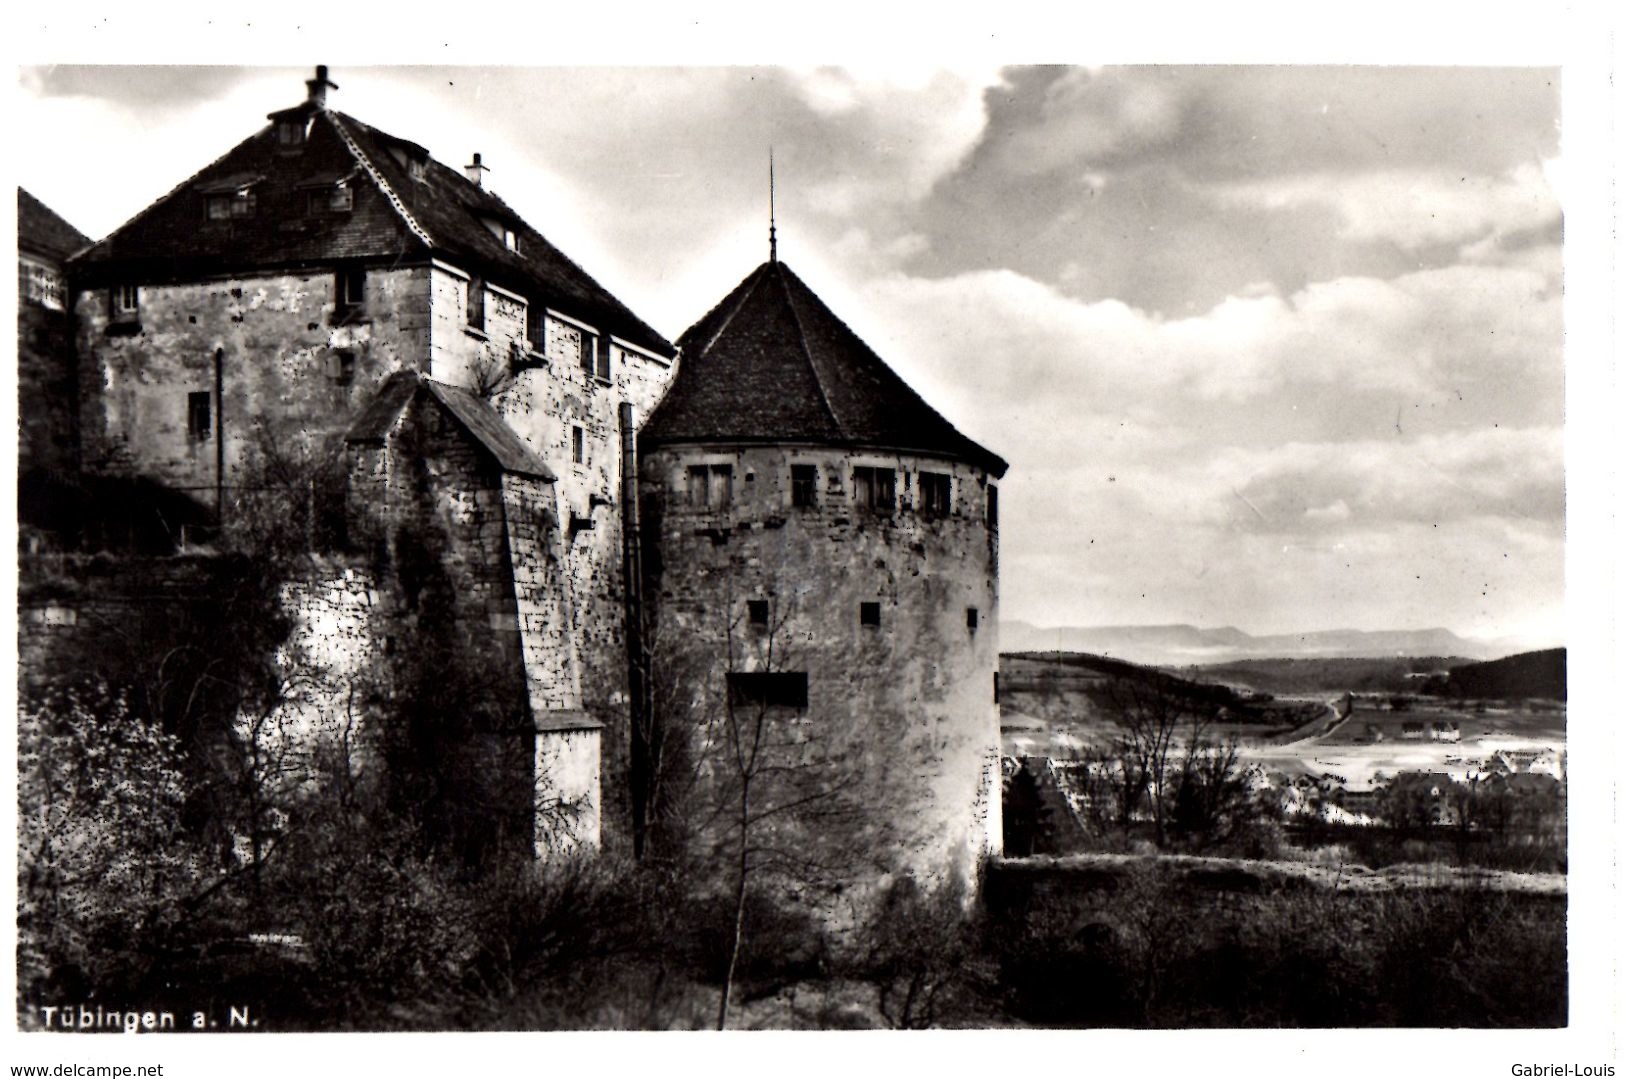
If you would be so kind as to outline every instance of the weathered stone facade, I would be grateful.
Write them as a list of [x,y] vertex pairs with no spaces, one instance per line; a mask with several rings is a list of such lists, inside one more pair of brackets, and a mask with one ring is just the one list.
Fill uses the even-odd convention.
[[[774,259],[684,336],[682,373],[675,349],[486,190],[478,161],[465,175],[432,161],[423,149],[328,109],[326,69],[319,69],[306,99],[78,258],[70,309],[83,473],[184,494],[179,516],[211,523],[188,534],[169,505],[157,511],[159,539],[209,544],[225,530],[285,525],[274,498],[301,500],[308,557],[282,586],[279,603],[294,621],[281,660],[312,675],[280,719],[289,745],[313,757],[352,740],[356,686],[383,693],[419,647],[465,657],[516,703],[493,731],[493,769],[523,771],[537,850],[618,842],[632,815],[634,701],[629,625],[716,675],[756,671],[727,657],[730,624],[767,610],[807,685],[803,722],[854,768],[876,850],[899,871],[968,873],[981,852],[999,849],[996,481],[1005,463],[951,429]],[[27,608],[43,643],[23,658],[39,670],[74,652],[100,601],[94,581]],[[644,574],[629,582],[628,514],[646,508]],[[629,431],[664,415],[668,423],[629,466]]]
[[[983,851],[999,851],[1002,834],[998,794],[998,722],[993,683],[997,665],[997,531],[987,518],[989,476],[974,465],[913,455],[812,446],[668,446],[640,455],[650,603],[660,648],[677,651],[720,678],[734,637],[736,667],[745,673],[763,667],[764,648],[737,647],[738,641],[775,635],[773,669],[806,674],[805,726],[829,744],[824,753],[849,761],[862,804],[889,826],[880,837],[898,870],[932,877],[946,870],[968,876]],[[854,468],[891,468],[897,477],[895,506],[881,510],[859,501],[853,485]],[[726,505],[706,504],[689,485],[690,468],[731,469],[732,489]],[[950,477],[951,503],[944,512],[927,512],[918,486],[921,473]],[[811,504],[796,505],[792,467],[816,469]],[[752,603],[765,604],[765,625],[752,625]]]
[[223,485],[227,498],[270,454],[285,458],[338,453],[336,438],[393,370],[426,368],[430,354],[428,267],[362,269],[366,299],[352,308],[337,303],[338,272],[331,268],[187,282],[127,285],[134,291],[134,310],[115,311],[117,287],[81,290],[75,298],[76,347],[80,362],[81,429],[85,466],[93,472],[144,475],[211,505]]

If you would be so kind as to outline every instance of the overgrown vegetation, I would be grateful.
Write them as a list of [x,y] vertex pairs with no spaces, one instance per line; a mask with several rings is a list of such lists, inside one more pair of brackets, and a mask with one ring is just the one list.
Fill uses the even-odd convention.
[[1567,1010],[1565,897],[1453,886],[1447,878],[1428,886],[1370,890],[1309,881],[1277,880],[1242,862],[1200,874],[1173,860],[1146,858],[1107,863],[1087,859],[1003,864],[989,877],[987,938],[1012,1017],[1041,1025],[1154,1027],[1499,1026],[1561,1026]]

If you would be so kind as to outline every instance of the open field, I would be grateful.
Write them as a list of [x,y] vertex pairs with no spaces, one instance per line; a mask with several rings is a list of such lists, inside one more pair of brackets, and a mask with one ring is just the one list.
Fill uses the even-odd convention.
[[[1208,686],[1231,718],[1211,729],[1213,736],[1238,742],[1243,760],[1288,779],[1336,777],[1347,790],[1365,790],[1401,772],[1441,772],[1463,782],[1481,774],[1495,754],[1511,754],[1525,771],[1529,766],[1565,778],[1566,706],[1562,701],[1461,701],[1415,695],[1331,690],[1317,694],[1274,696],[1232,684]],[[1025,653],[1001,657],[1001,724],[1007,756],[1047,756],[1060,761],[1109,746],[1119,735],[1114,683],[1163,676],[1162,672],[1094,657],[1059,653]],[[1313,670],[1317,678],[1341,666],[1366,685],[1387,660],[1285,665]],[[1432,660],[1396,660],[1389,664],[1402,680],[1406,668],[1431,669]],[[1185,670],[1183,676],[1200,675],[1200,670]]]
[[[1398,712],[1369,699],[1356,698],[1351,716],[1329,733],[1277,747],[1243,746],[1244,759],[1289,775],[1336,776],[1351,790],[1368,789],[1380,780],[1405,771],[1443,772],[1462,782],[1482,773],[1489,758],[1500,752],[1542,755],[1559,778],[1564,778],[1563,755],[1566,751],[1566,709],[1550,702],[1501,703],[1464,707],[1452,703],[1419,701]],[[1440,726],[1460,736],[1458,741],[1434,741],[1428,734]],[[1420,725],[1421,737],[1407,738],[1406,724]]]

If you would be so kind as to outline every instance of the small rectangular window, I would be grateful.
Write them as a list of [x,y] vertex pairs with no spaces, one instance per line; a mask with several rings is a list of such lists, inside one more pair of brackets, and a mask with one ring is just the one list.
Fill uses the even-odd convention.
[[990,483],[987,493],[987,523],[989,528],[996,530],[998,526],[998,488]]
[[736,706],[749,705],[806,709],[808,701],[808,677],[806,672],[773,671],[769,672],[728,672],[727,679],[730,703]]
[[732,466],[728,464],[689,466],[687,473],[687,500],[690,506],[715,510],[727,509],[731,505],[733,478]]
[[919,506],[922,514],[933,517],[945,517],[951,513],[951,476],[944,474],[922,471],[919,475]]
[[707,498],[708,507],[715,510],[728,508],[731,504],[733,481],[732,465],[713,465],[710,470]]
[[571,426],[571,448],[572,462],[577,465],[585,464],[585,446],[584,431],[581,426]]
[[188,393],[187,404],[187,426],[189,438],[194,441],[208,440],[212,432],[211,395],[207,390]]
[[890,512],[895,508],[896,496],[896,474],[894,469],[863,466],[855,466],[853,472],[853,486],[855,499],[858,505],[880,512]]
[[328,375],[337,385],[349,385],[353,382],[356,358],[355,352],[348,350],[335,350],[328,356]]
[[880,602],[865,601],[860,603],[860,624],[866,626],[879,626],[881,622]]
[[475,277],[469,280],[466,291],[465,323],[468,328],[484,330],[486,322],[486,288],[482,279]]
[[749,622],[753,625],[766,626],[769,622],[769,604],[767,600],[748,600],[747,605]]
[[609,382],[611,377],[611,342],[603,336],[583,330],[580,333],[580,368],[600,381]]
[[139,287],[135,285],[126,284],[115,286],[112,291],[112,316],[117,321],[133,321],[139,314]]
[[347,268],[339,271],[336,276],[336,307],[341,314],[353,312],[364,306],[366,297],[366,273],[364,269],[356,268]]
[[531,350],[538,353],[546,353],[546,317],[544,308],[540,303],[532,301],[527,304],[526,315],[526,333]]
[[973,633],[977,630],[979,621],[979,616],[977,608],[971,607],[966,607],[966,623],[967,629]]
[[791,485],[792,505],[796,507],[811,507],[816,505],[817,468],[812,465],[791,465]]

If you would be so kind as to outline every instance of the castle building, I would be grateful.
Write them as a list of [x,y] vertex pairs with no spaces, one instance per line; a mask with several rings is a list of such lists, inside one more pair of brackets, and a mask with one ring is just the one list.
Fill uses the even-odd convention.
[[[172,499],[147,517],[171,548],[208,554],[217,528],[303,529],[316,556],[284,592],[294,631],[282,653],[317,660],[325,687],[291,704],[294,740],[331,741],[346,690],[422,643],[431,588],[497,688],[523,704],[472,758],[502,772],[517,759],[530,789],[518,805],[535,850],[598,844],[602,833],[629,830],[638,849],[652,660],[692,662],[723,697],[782,709],[847,764],[849,793],[889,828],[872,832],[891,869],[935,874],[1000,846],[997,706],[998,482],[1007,465],[932,410],[774,255],[672,346],[493,194],[479,153],[460,172],[434,161],[425,149],[330,108],[328,70],[317,67],[305,97],[67,265],[77,456],[86,490],[124,483]],[[40,598],[23,664],[25,680],[115,638],[129,610],[151,611],[158,586],[109,594],[153,575],[128,568]]]
[[[90,475],[139,477],[188,496],[198,522],[226,524],[259,503],[261,512],[339,518],[347,548],[382,553],[372,567],[346,566],[333,588],[300,591],[321,617],[301,617],[301,644],[357,673],[376,663],[412,616],[412,598],[386,580],[354,584],[357,574],[402,565],[401,526],[431,531],[464,627],[523,671],[540,773],[563,777],[584,819],[578,832],[597,841],[600,730],[625,712],[624,596],[620,517],[622,429],[652,408],[670,375],[675,348],[529,225],[490,189],[479,153],[461,172],[433,160],[426,149],[329,108],[333,81],[318,67],[302,103],[270,114],[266,125],[72,261],[83,467]],[[289,504],[265,509],[262,495],[294,475]]]
[[65,264],[70,255],[89,245],[91,240],[29,193],[19,187],[17,211],[19,281],[17,370],[19,401],[27,406],[19,410],[18,454],[19,474],[19,517],[23,528],[51,525],[58,514],[54,489],[77,465],[75,406],[77,398],[73,368]]
[[966,437],[930,407],[774,255],[679,339],[682,360],[672,385],[638,436],[647,593],[656,658],[666,648],[715,673],[735,705],[769,705],[793,713],[797,736],[824,743],[823,757],[848,763],[847,790],[888,830],[880,838],[887,870],[937,875],[947,866],[965,874],[982,852],[1001,849],[999,731],[996,702],[998,570],[997,483],[1006,462]]

